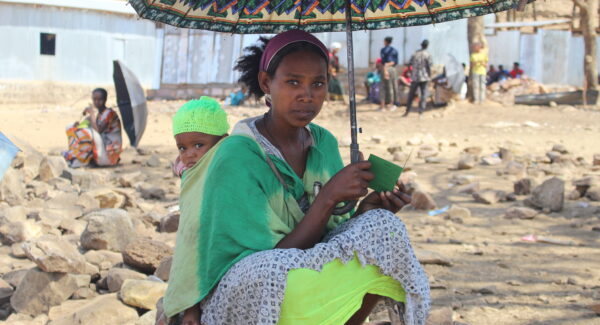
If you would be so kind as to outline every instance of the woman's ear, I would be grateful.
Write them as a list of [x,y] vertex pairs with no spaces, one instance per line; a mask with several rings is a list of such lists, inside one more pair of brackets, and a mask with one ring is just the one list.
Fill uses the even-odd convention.
[[268,73],[264,71],[260,71],[258,75],[258,77],[259,85],[264,94],[270,94],[270,89],[269,85],[270,85],[271,78],[268,74]]

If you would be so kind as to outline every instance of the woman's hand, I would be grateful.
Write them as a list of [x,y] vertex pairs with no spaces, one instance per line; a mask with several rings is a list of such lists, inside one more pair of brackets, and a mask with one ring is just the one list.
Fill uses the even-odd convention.
[[327,182],[320,191],[319,196],[323,195],[331,203],[335,206],[339,203],[345,201],[357,200],[368,193],[368,185],[371,180],[374,179],[374,174],[369,171],[371,163],[367,161],[362,161],[362,154],[361,157],[361,161],[349,165],[342,169]]
[[399,187],[390,192],[373,192],[371,193],[361,201],[355,215],[359,215],[370,210],[377,209],[385,209],[395,213],[399,211],[404,206],[411,202],[411,197],[406,192],[405,185],[398,180],[397,185]]

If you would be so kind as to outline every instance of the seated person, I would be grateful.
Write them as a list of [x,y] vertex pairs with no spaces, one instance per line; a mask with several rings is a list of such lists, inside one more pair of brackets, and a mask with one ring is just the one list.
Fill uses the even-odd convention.
[[514,79],[519,78],[524,74],[524,71],[520,69],[520,64],[517,62],[515,62],[513,66],[513,70],[510,73],[510,77]]

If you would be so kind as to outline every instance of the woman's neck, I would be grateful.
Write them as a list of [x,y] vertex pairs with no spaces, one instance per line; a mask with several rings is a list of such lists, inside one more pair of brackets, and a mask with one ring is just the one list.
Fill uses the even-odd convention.
[[303,128],[291,126],[284,121],[276,118],[272,111],[265,114],[264,121],[264,125],[268,132],[273,136],[277,137],[277,141],[283,145],[285,145],[293,143],[297,143],[299,139],[303,136]]

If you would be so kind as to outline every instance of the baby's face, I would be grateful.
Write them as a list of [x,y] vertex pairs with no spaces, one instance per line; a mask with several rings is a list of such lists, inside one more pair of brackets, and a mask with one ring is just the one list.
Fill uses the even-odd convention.
[[222,138],[222,136],[218,136],[197,132],[187,132],[176,135],[175,138],[181,162],[185,165],[186,169],[193,167],[200,158]]

